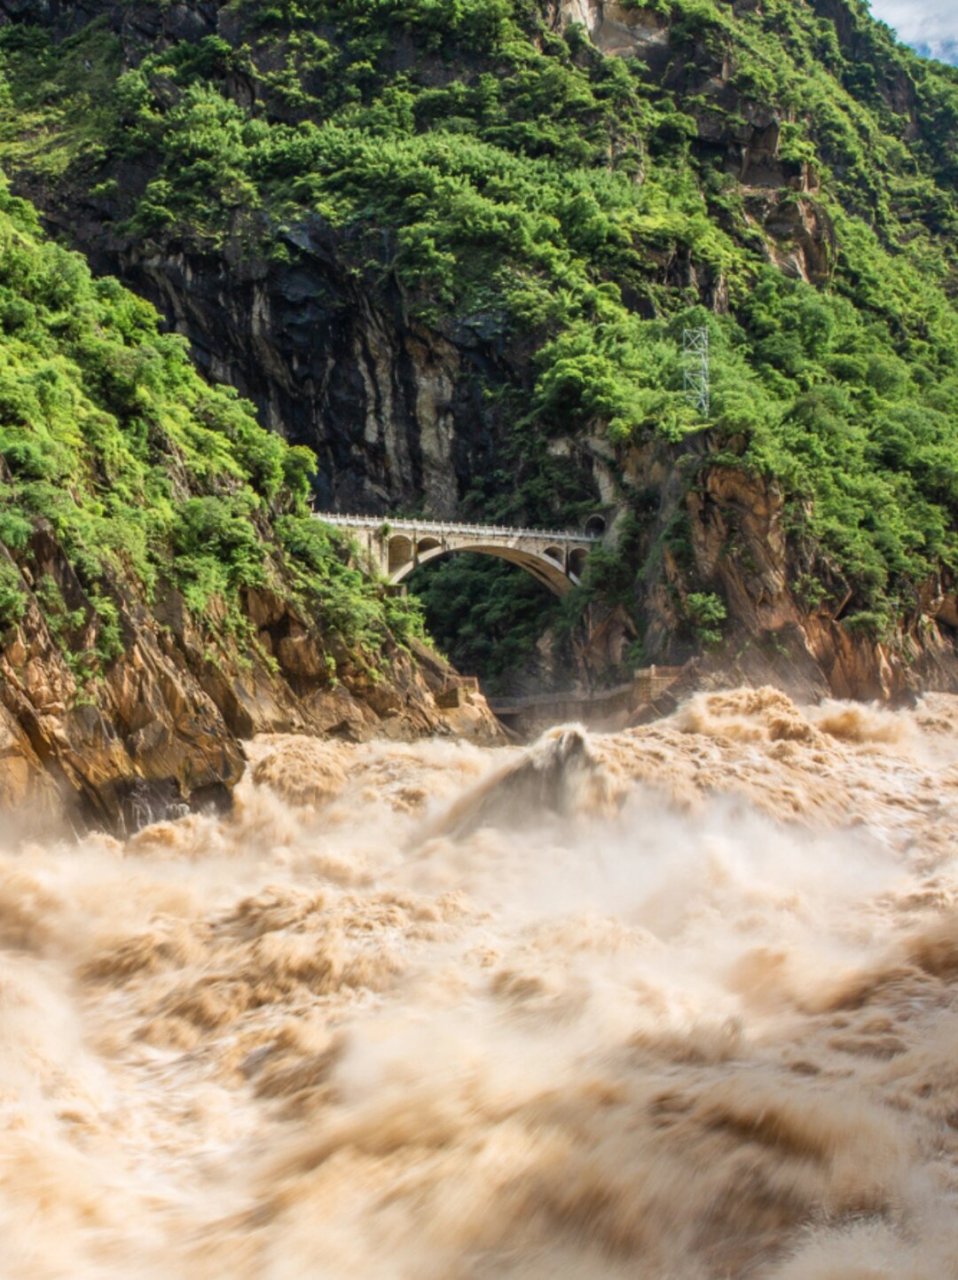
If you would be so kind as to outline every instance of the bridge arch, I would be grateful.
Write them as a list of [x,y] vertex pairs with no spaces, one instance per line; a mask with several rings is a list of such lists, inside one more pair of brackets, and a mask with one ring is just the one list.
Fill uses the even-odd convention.
[[388,521],[375,517],[314,512],[314,517],[355,538],[358,552],[393,584],[401,583],[415,568],[443,555],[464,551],[503,559],[520,567],[557,595],[565,595],[578,584],[589,551],[601,540],[597,533],[563,531],[403,519]]
[[391,536],[388,541],[387,554],[388,571],[390,575],[409,562],[413,557],[413,544],[409,537],[400,534]]
[[569,574],[574,576],[576,580],[580,579],[584,570],[586,561],[588,556],[588,552],[581,548],[572,550],[569,557]]
[[[442,556],[466,552],[497,557],[510,562],[523,569],[558,596],[563,596],[578,585],[578,577],[566,574],[560,552],[558,562],[547,553],[541,554],[519,548],[478,541],[448,546],[437,545],[411,557],[407,563],[393,570],[391,554],[389,582],[394,585],[401,582],[416,569]],[[419,548],[424,544],[425,539],[420,541]]]

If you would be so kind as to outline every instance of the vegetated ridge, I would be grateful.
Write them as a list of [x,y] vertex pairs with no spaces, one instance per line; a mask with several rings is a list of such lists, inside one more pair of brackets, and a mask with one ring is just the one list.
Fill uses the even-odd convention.
[[[958,480],[958,326],[954,239],[958,223],[958,72],[903,49],[859,0],[556,0],[239,0],[169,5],[5,0],[0,160],[58,233],[159,305],[209,375],[252,398],[271,427],[318,453],[320,501],[345,509],[567,525],[604,510],[617,536],[567,604],[545,607],[530,585],[511,587],[500,570],[455,559],[423,588],[434,619],[456,612],[455,656],[496,668],[554,664],[542,635],[606,668],[720,652],[726,669],[788,672],[803,688],[884,696],[955,677]],[[682,331],[707,326],[712,352],[712,403],[704,419],[683,393]]]
[[173,806],[224,798],[244,768],[240,738],[262,730],[310,730],[358,738],[375,732],[395,736],[435,730],[443,723],[430,693],[447,679],[443,664],[421,644],[422,621],[409,603],[392,599],[349,563],[349,548],[308,514],[307,495],[315,458],[258,425],[250,406],[230,388],[212,388],[194,371],[183,338],[158,332],[156,311],[111,278],[95,279],[81,256],[44,240],[29,205],[0,192],[0,685],[0,807],[54,815],[66,800],[74,818],[121,826],[167,812]]

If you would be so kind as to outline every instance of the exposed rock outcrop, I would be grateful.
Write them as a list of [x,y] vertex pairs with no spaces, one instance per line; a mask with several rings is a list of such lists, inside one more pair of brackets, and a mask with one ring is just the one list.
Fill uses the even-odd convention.
[[227,251],[222,255],[171,245],[145,247],[134,240],[102,241],[102,225],[95,210],[89,212],[79,239],[95,265],[117,274],[161,308],[174,328],[188,337],[197,363],[212,379],[233,385],[259,407],[262,421],[294,442],[308,444],[319,457],[318,500],[323,509],[370,512],[411,509],[422,503],[433,516],[451,517],[471,476],[489,464],[495,422],[483,405],[478,374],[482,365],[496,359],[495,349],[461,332],[458,343],[407,318],[405,298],[397,284],[375,289],[355,277],[352,246],[318,217],[276,237],[293,261]]
[[651,61],[657,54],[667,56],[668,36],[668,20],[655,10],[628,7],[617,0],[559,0],[551,5],[553,22],[557,29],[565,29],[573,23],[579,24],[588,34],[593,43],[606,54],[617,56],[643,56]]
[[[424,647],[410,654],[388,645],[376,671],[284,600],[265,591],[247,591],[246,610],[254,637],[248,646],[212,650],[174,590],[154,612],[136,599],[128,600],[122,618],[126,650],[94,685],[84,685],[53,636],[36,598],[31,595],[23,618],[0,639],[0,812],[53,821],[64,811],[72,822],[127,829],[181,808],[225,803],[246,766],[242,740],[261,732],[303,732],[357,741],[373,737],[410,738],[429,733],[454,733],[493,742],[500,733],[480,694],[470,696],[467,707],[443,711],[435,698],[457,678],[448,666]],[[68,601],[83,591],[47,528],[35,534],[33,553]]]
[[[232,227],[205,238],[196,227],[132,233],[127,222],[152,175],[149,156],[133,147],[127,154],[81,162],[62,182],[24,171],[16,179],[59,233],[84,250],[97,270],[116,273],[159,306],[212,379],[230,383],[259,406],[263,422],[319,455],[318,498],[325,508],[381,513],[417,509],[439,518],[458,515],[467,496],[479,505],[513,482],[510,432],[529,406],[538,333],[517,340],[502,311],[424,307],[399,277],[396,227],[376,211],[340,228],[299,206],[289,221],[237,208]],[[951,584],[931,581],[888,636],[849,613],[847,585],[785,528],[782,494],[745,471],[709,463],[709,452],[734,447],[707,436],[644,448],[614,447],[598,428],[565,432],[559,410],[537,457],[560,462],[567,493],[583,508],[592,500],[622,527],[637,520],[628,550],[635,576],[631,611],[620,603],[592,626],[576,655],[582,666],[624,666],[635,638],[627,613],[641,618],[645,661],[682,662],[698,643],[687,609],[690,594],[713,590],[728,609],[726,668],[739,676],[779,669],[809,692],[898,697],[924,681],[954,683],[953,635],[958,609]],[[554,34],[580,27],[601,53],[640,62],[644,79],[675,107],[670,126],[743,215],[734,233],[787,277],[821,287],[831,282],[838,253],[831,207],[819,197],[820,169],[835,159],[827,128],[798,148],[787,143],[799,109],[743,88],[734,42],[700,37],[696,22],[674,23],[656,9],[612,0],[551,0],[539,7]],[[408,689],[371,682],[358,670],[333,689],[326,678],[326,655],[307,623],[258,598],[248,603],[263,649],[280,668],[276,676],[256,658],[252,674],[208,665],[172,602],[166,624],[174,641],[138,642],[127,657],[128,679],[178,661],[196,685],[196,777],[206,777],[205,716],[219,716],[234,734],[295,726],[354,734],[383,722],[428,729],[433,711]],[[115,36],[122,67],[135,67],[147,53],[215,35],[228,50],[217,84],[230,103],[293,126],[307,117],[269,79],[288,51],[282,40],[264,54],[242,8],[202,0],[166,5],[28,0],[0,0],[9,21],[40,20],[63,39],[96,19]],[[622,276],[622,305],[645,318],[663,315],[656,299],[673,290],[722,314],[732,309],[735,295],[720,259],[664,237],[642,245],[644,277]],[[415,49],[403,33],[384,55],[392,70],[409,65],[426,86],[447,86],[453,73],[470,89],[489,66],[454,68],[428,44]],[[917,138],[920,130],[914,86],[900,70],[875,64],[877,92]],[[859,51],[858,21],[844,0],[814,0],[811,7],[830,21],[849,63]],[[118,710],[123,748],[139,769],[165,777],[162,741],[141,743]],[[635,146],[634,177],[639,184],[651,145]],[[597,57],[570,39],[564,60]],[[731,14],[761,12],[756,0],[736,0]],[[724,229],[721,198],[711,206],[702,207]],[[63,702],[52,681],[49,705]]]
[[[700,688],[739,681],[780,683],[802,698],[830,695],[847,698],[897,700],[913,696],[923,688],[958,689],[958,661],[955,654],[958,612],[954,586],[937,579],[928,583],[924,598],[888,629],[877,628],[871,619],[849,616],[850,588],[838,570],[830,571],[799,538],[787,536],[784,498],[779,486],[735,468],[704,466],[699,483],[684,497],[696,581],[708,583],[725,603],[731,622],[720,652],[705,655],[690,676]],[[647,640],[651,656],[662,663],[682,656],[682,603],[689,576],[669,553],[663,583],[651,590],[645,604],[651,620]]]

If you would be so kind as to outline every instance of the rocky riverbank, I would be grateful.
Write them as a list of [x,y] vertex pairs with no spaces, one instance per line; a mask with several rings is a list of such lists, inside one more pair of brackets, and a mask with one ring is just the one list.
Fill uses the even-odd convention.
[[[245,601],[257,644],[211,655],[206,638],[173,592],[154,613],[132,600],[122,619],[127,639],[124,652],[86,696],[34,599],[0,648],[0,809],[11,818],[18,813],[34,823],[66,816],[80,826],[90,823],[114,830],[134,829],[143,822],[211,803],[225,806],[245,767],[244,740],[260,732],[307,733],[355,743],[371,738],[411,739],[427,735],[458,735],[481,742],[496,742],[501,732],[478,691],[453,699],[442,696],[456,682],[455,672],[423,645],[405,653],[394,645],[384,653],[384,672],[371,675],[367,665],[280,598],[265,592],[249,592]],[[48,541],[51,560],[45,571],[56,576],[65,594],[80,590],[67,562]]]

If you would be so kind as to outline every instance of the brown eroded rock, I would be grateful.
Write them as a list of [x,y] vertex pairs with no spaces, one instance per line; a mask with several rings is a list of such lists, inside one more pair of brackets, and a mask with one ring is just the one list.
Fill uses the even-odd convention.
[[[937,579],[928,582],[912,613],[899,618],[892,629],[881,633],[856,611],[852,587],[816,547],[786,529],[785,498],[778,485],[739,466],[709,464],[718,442],[705,432],[695,445],[699,472],[695,487],[664,494],[656,523],[649,525],[640,553],[648,553],[670,520],[681,520],[688,529],[688,554],[683,558],[667,544],[662,551],[662,572],[639,589],[646,622],[644,645],[647,660],[665,665],[682,663],[696,652],[695,637],[686,619],[685,602],[691,591],[711,591],[724,603],[728,617],[721,646],[703,654],[661,710],[666,713],[695,688],[774,683],[803,698],[834,697],[889,701],[911,698],[923,688],[958,688],[958,659],[955,655],[953,618],[958,619],[954,587]],[[632,460],[632,469],[640,472],[645,455]]]
[[[247,613],[263,640],[262,653],[210,647],[175,591],[167,590],[154,613],[127,592],[120,618],[127,648],[99,678],[82,686],[67,660],[70,638],[57,640],[32,592],[22,621],[0,636],[0,812],[28,811],[32,817],[50,817],[64,804],[72,820],[124,830],[190,807],[226,803],[246,764],[242,739],[261,733],[313,733],[354,741],[378,737],[399,739],[466,729],[469,736],[493,742],[500,733],[482,697],[475,694],[467,723],[438,707],[435,698],[454,676],[446,664],[423,648],[412,656],[388,642],[382,669],[371,673],[364,660],[272,592],[248,592]],[[73,608],[86,598],[49,528],[39,528],[32,544],[35,558]],[[84,637],[82,647],[94,647],[96,636]]]

